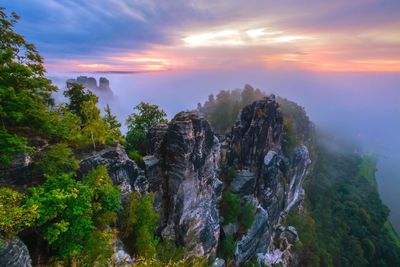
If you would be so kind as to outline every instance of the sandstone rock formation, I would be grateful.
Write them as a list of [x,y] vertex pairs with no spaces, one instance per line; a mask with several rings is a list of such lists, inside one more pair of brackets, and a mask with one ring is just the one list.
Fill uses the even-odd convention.
[[271,96],[247,106],[240,113],[231,133],[226,137],[223,166],[236,169],[237,174],[232,181],[230,188],[231,192],[239,195],[245,200],[251,199],[257,206],[255,218],[253,224],[237,243],[235,253],[235,262],[238,266],[259,254],[263,255],[268,252],[275,232],[275,226],[279,224],[281,217],[286,215],[290,210],[301,202],[304,194],[302,187],[303,180],[307,174],[311,162],[307,147],[302,145],[295,150],[293,160],[288,160],[282,152],[283,132],[283,118],[275,98]]
[[20,239],[16,237],[11,241],[1,241],[3,242],[0,246],[0,266],[15,267],[31,267],[31,260],[28,249],[24,243]]
[[[219,143],[206,120],[195,113],[187,112],[181,112],[172,120],[168,127],[161,125],[154,128],[150,133],[149,137],[153,146],[150,150],[154,154],[153,158],[146,158],[146,170],[149,175],[150,187],[157,190],[162,208],[162,216],[160,229],[163,238],[172,240],[186,247],[189,255],[208,257],[215,254],[218,243],[220,227],[217,200],[221,193],[222,185],[217,176],[217,167],[219,155]],[[156,188],[157,181],[161,181],[161,188]],[[155,159],[160,160],[154,167]],[[152,167],[153,173],[149,173]]]
[[121,145],[117,145],[116,147],[109,147],[97,152],[93,155],[88,155],[81,160],[79,174],[84,175],[94,168],[100,165],[106,165],[110,176],[114,184],[119,185],[123,196],[131,191],[135,191],[143,193],[148,191],[148,181],[144,175],[144,171],[140,169],[134,161],[129,158]]

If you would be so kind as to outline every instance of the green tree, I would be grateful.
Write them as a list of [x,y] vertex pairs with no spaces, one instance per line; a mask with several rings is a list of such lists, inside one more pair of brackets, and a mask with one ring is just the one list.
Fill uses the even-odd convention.
[[122,207],[119,201],[119,198],[121,193],[118,187],[113,185],[112,181],[108,174],[107,167],[103,165],[96,168],[91,170],[87,175],[83,177],[83,183],[89,186],[93,191],[92,205],[93,211],[93,219],[95,224],[99,229],[104,230],[106,227],[115,223],[117,217],[117,213]]
[[119,131],[120,126],[121,128],[121,123],[117,120],[116,116],[112,114],[111,110],[108,104],[107,104],[104,109],[105,113],[106,113],[103,119],[108,124],[111,129],[114,129]]
[[125,146],[128,151],[138,150],[141,154],[145,154],[146,135],[149,129],[153,126],[159,123],[165,123],[168,121],[164,118],[166,117],[166,113],[156,105],[142,102],[133,109],[138,111],[131,114],[126,121],[126,125],[128,126],[128,131],[126,137],[126,141]]
[[138,255],[146,257],[154,257],[156,254],[156,245],[154,242],[154,233],[159,217],[153,207],[154,194],[150,193],[143,196],[133,191],[128,198],[128,202],[124,209],[121,225],[122,235],[126,237],[129,237],[133,245],[134,252]]
[[67,83],[67,90],[64,91],[63,95],[69,99],[69,103],[67,104],[67,108],[72,112],[78,115],[82,120],[85,124],[87,121],[87,114],[84,114],[83,108],[85,102],[91,101],[97,104],[98,100],[98,98],[90,91],[85,89],[83,85],[78,83]]
[[8,240],[15,236],[22,230],[31,226],[39,216],[38,211],[38,206],[34,204],[26,204],[24,195],[12,189],[4,187],[0,187],[0,235],[4,238]]
[[240,204],[240,197],[232,193],[228,192],[227,192],[223,194],[221,202],[221,214],[224,219],[224,224],[235,223],[238,221],[238,216],[240,212],[241,205]]
[[79,167],[79,163],[73,154],[72,151],[66,144],[61,143],[53,146],[48,150],[44,154],[36,164],[42,173],[50,176],[59,175],[65,173],[74,173]]
[[0,167],[7,167],[10,163],[12,159],[13,155],[17,154],[15,153],[28,152],[32,149],[28,147],[27,144],[26,138],[20,137],[16,135],[9,134],[6,129],[0,129]]
[[28,204],[38,206],[39,218],[36,224],[43,236],[58,253],[62,257],[70,257],[79,253],[83,250],[84,246],[94,229],[92,218],[93,214],[92,204],[93,192],[89,186],[74,180],[71,174],[62,174],[54,176],[48,176],[46,181],[42,186],[31,188],[29,191],[30,196],[27,201]]

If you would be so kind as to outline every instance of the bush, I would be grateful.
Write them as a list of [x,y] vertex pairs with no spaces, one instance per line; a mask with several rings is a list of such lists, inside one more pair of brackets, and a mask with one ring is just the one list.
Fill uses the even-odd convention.
[[24,195],[12,189],[4,187],[0,187],[0,235],[6,239],[10,239],[20,232],[22,230],[28,227],[30,227],[39,216],[38,211],[38,206],[34,204],[26,204]]
[[155,257],[156,254],[154,234],[159,217],[153,207],[154,194],[150,193],[146,195],[140,196],[140,194],[136,192],[132,192],[128,197],[128,201],[124,209],[121,222],[121,236],[130,241],[135,254],[141,256],[148,258]]
[[224,219],[224,224],[235,223],[237,222],[239,213],[240,213],[240,197],[230,192],[226,192],[225,194],[224,192],[221,202],[221,212],[222,216]]
[[243,205],[242,204],[239,216],[239,223],[247,229],[251,226],[254,220],[255,214],[255,208],[253,204],[251,203],[247,203]]
[[226,260],[233,259],[234,255],[235,247],[235,241],[233,236],[226,236],[221,242],[219,251],[220,257]]
[[134,162],[140,165],[143,163],[143,157],[140,152],[141,151],[135,150],[128,152],[128,157],[134,161],[136,161]]
[[236,175],[236,172],[234,168],[227,168],[229,169],[225,169],[220,173],[220,177],[223,182],[225,182],[225,183],[228,187],[233,180]]
[[58,175],[64,173],[74,173],[79,167],[79,162],[74,156],[71,149],[65,144],[60,143],[55,145],[45,152],[41,159],[38,160],[35,164],[43,174],[50,175]]

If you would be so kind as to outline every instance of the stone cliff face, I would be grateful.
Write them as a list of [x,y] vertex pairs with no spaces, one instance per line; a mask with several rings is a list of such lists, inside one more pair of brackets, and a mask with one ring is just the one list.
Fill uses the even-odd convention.
[[144,171],[140,169],[134,161],[129,158],[121,145],[117,145],[116,147],[109,147],[97,152],[93,155],[86,156],[80,163],[79,175],[84,175],[94,168],[100,165],[106,165],[110,176],[114,184],[119,186],[122,192],[122,196],[123,196],[130,192],[134,191],[144,193],[148,191],[148,182],[144,174]]
[[[121,145],[106,148],[93,154],[81,155],[80,169],[78,173],[78,178],[97,166],[105,164],[114,183],[119,185],[122,191],[122,202],[125,195],[133,191],[142,193],[155,192],[154,207],[161,214],[157,232],[164,240],[168,240],[185,247],[188,256],[196,256],[211,259],[215,257],[221,235],[236,235],[235,264],[240,265],[249,260],[257,258],[259,263],[268,264],[281,262],[286,266],[296,265],[295,253],[292,253],[291,246],[298,238],[296,230],[292,227],[284,227],[280,225],[282,219],[292,208],[301,204],[304,194],[302,184],[307,173],[311,162],[307,147],[303,145],[297,146],[290,161],[282,152],[283,133],[283,118],[274,97],[269,97],[245,107],[241,112],[232,130],[221,144],[204,118],[194,112],[181,112],[168,124],[157,125],[150,130],[148,137],[149,142],[148,155],[144,157],[144,170],[129,158]],[[238,195],[245,202],[252,202],[256,208],[254,223],[245,232],[236,224],[224,225],[220,219],[218,202],[224,189]],[[29,266],[30,260],[26,248],[20,240],[18,245],[3,245],[0,250],[0,260],[14,259],[19,260],[25,259],[26,264],[17,266]],[[236,175],[230,185],[223,185],[218,178],[219,167],[224,168],[234,168]],[[116,240],[117,257],[128,257],[120,241]],[[216,266],[223,266],[223,260],[217,259]],[[17,248],[20,252],[17,257],[13,254]],[[21,164],[22,168],[26,168],[24,159]],[[279,245],[272,240],[279,240]]]
[[283,129],[283,119],[275,98],[271,96],[245,107],[241,112],[235,125],[223,145],[222,157],[224,166],[235,169],[237,174],[234,178],[230,187],[230,191],[241,196],[245,200],[253,202],[256,206],[256,214],[253,224],[237,243],[235,253],[235,261],[238,265],[256,256],[256,254],[263,255],[269,251],[276,228],[279,224],[282,216],[286,215],[290,209],[300,203],[304,194],[302,183],[307,174],[310,163],[311,163],[306,145],[299,146],[295,151],[293,160],[289,161],[282,153]]
[[[217,166],[219,155],[219,143],[206,120],[194,113],[183,112],[176,115],[168,127],[162,126],[155,127],[150,134],[150,140],[154,140],[152,150],[154,155],[153,162],[158,159],[158,171],[153,172],[156,176],[161,174],[162,178],[149,175],[149,181],[162,181],[158,193],[162,202],[162,219],[160,228],[162,237],[166,239],[173,240],[179,244],[184,245],[188,251],[188,255],[202,256],[206,257],[215,254],[218,242],[220,227],[217,200],[221,193],[222,185],[217,176]],[[155,188],[152,182],[149,186]]]
[[3,242],[0,246],[0,266],[19,267],[31,267],[32,265],[31,260],[28,249],[24,243],[18,238],[14,238],[13,240],[9,241],[1,241]]

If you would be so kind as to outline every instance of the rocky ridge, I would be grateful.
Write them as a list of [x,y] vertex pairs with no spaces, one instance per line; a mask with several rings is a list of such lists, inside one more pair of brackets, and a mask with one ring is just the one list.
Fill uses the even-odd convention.
[[[169,124],[157,125],[150,130],[148,154],[143,160],[142,168],[129,158],[122,146],[108,147],[93,154],[83,155],[80,162],[79,177],[99,165],[107,165],[112,181],[122,189],[122,202],[126,194],[133,191],[142,193],[155,192],[154,207],[161,214],[157,232],[164,240],[170,240],[186,248],[187,256],[204,257],[211,260],[215,259],[220,239],[223,234],[232,234],[238,231],[238,225],[223,225],[219,213],[219,200],[224,190],[229,190],[248,202],[252,202],[256,208],[255,219],[250,228],[236,241],[235,264],[240,265],[249,260],[256,258],[259,262],[268,263],[271,257],[287,266],[292,266],[296,255],[291,253],[290,241],[295,240],[287,234],[289,228],[282,230],[280,226],[281,219],[294,207],[301,203],[304,193],[302,184],[310,166],[310,158],[307,147],[303,145],[298,146],[291,161],[282,154],[283,126],[283,118],[274,97],[269,97],[245,107],[241,112],[232,130],[221,143],[216,137],[207,121],[196,112],[182,112],[177,114]],[[234,168],[237,173],[228,189],[218,178],[220,168]],[[128,256],[119,240],[116,240],[117,257]],[[286,246],[275,247],[273,239],[279,237]],[[224,260],[217,259],[214,266],[223,266]],[[25,259],[26,267],[30,262],[29,253]]]

